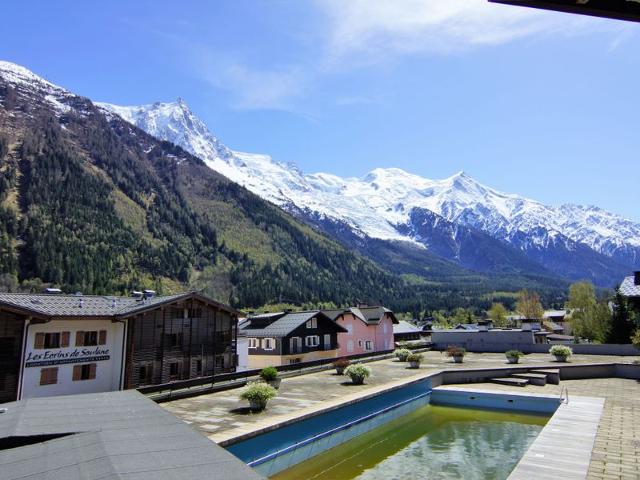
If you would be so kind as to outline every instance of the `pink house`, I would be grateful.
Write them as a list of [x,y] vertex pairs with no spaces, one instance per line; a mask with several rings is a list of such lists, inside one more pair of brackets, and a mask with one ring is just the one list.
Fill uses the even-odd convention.
[[338,357],[374,352],[394,350],[393,324],[398,322],[393,312],[386,307],[378,307],[354,307],[343,310],[329,310],[323,312],[348,331],[344,333],[338,333]]

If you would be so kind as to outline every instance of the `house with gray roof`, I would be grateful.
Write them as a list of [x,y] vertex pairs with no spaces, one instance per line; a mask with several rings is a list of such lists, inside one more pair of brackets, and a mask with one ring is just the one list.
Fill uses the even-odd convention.
[[235,371],[237,320],[240,312],[195,292],[158,296],[153,291],[137,292],[131,296],[67,295],[54,291],[40,294],[0,293],[0,402],[36,397],[112,391],[183,380]]
[[234,456],[135,390],[122,392],[97,393],[45,398],[35,398],[0,404],[0,478],[4,480],[28,479],[33,480],[63,479],[70,480],[125,479],[132,480],[161,479],[184,480],[198,480],[206,478],[218,478],[227,480],[257,480],[263,477]]
[[246,336],[248,343],[248,362],[249,368],[259,368],[297,363],[336,357],[338,348],[338,334],[347,331],[335,322],[331,317],[318,310],[298,312],[282,312],[250,316],[241,326],[242,333]]
[[630,304],[640,312],[640,271],[635,271],[634,275],[626,277],[623,281],[620,286],[620,293],[627,298]]

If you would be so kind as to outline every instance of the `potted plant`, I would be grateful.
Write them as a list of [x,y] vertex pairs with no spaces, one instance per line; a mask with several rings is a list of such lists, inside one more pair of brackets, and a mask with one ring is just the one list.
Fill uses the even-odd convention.
[[410,368],[415,369],[419,368],[424,356],[422,353],[412,353],[407,357],[407,361],[410,363]]
[[363,384],[365,379],[371,375],[371,369],[368,367],[361,364],[353,364],[345,368],[344,374],[350,377],[354,385],[359,385]]
[[405,362],[407,361],[407,357],[411,354],[411,351],[405,348],[401,348],[394,351],[394,354],[399,361],[401,362]]
[[348,359],[344,358],[339,358],[332,363],[332,366],[335,368],[337,375],[343,375],[344,373],[345,368],[349,366],[351,363]]
[[567,360],[573,353],[571,348],[565,345],[554,345],[550,348],[549,353],[555,357],[557,362],[566,362]]
[[250,382],[246,388],[241,392],[240,397],[241,399],[249,401],[251,411],[257,412],[265,409],[268,401],[278,395],[275,388],[265,383],[257,382]]
[[464,348],[455,346],[449,346],[446,351],[447,356],[453,358],[454,363],[462,363],[463,359],[466,354],[466,350]]
[[279,387],[282,379],[278,377],[278,370],[274,367],[270,366],[262,369],[260,373],[260,377],[268,384],[277,390]]
[[522,351],[516,350],[509,350],[505,352],[506,360],[507,358],[508,363],[512,364],[516,364],[519,363],[519,358],[524,355]]

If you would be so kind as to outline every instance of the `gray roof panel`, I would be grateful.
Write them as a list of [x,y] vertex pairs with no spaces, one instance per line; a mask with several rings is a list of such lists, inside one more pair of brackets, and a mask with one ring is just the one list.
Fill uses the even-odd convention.
[[237,313],[233,308],[223,305],[201,296],[194,292],[185,292],[180,294],[157,296],[145,299],[121,296],[73,295],[59,294],[34,294],[12,293],[0,293],[0,305],[28,311],[47,317],[120,317],[129,315],[161,305],[196,296],[233,313]]
[[150,479],[194,479],[209,478],[214,471],[216,478],[235,479],[258,479],[262,477],[235,457],[136,391],[130,391],[28,399],[1,405],[8,410],[0,416],[0,438],[70,433],[74,434],[47,441],[0,451],[0,478],[7,480],[22,478],[42,480],[56,478],[94,480],[107,478]]
[[630,276],[625,278],[620,286],[620,291],[622,295],[629,297],[640,297],[640,285],[635,285],[634,280],[634,276]]
[[247,335],[251,337],[272,337],[277,338],[284,337],[313,317],[321,316],[335,325],[337,331],[346,332],[346,329],[340,326],[325,314],[318,310],[313,311],[295,312],[288,313],[265,327],[255,328],[251,328],[250,324],[242,328]]

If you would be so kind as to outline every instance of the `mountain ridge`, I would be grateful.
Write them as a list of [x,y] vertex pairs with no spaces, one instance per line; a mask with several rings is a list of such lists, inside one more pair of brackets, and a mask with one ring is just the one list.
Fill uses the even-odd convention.
[[[483,185],[463,171],[441,180],[427,179],[398,168],[376,168],[359,178],[344,178],[328,173],[305,174],[293,164],[275,161],[269,155],[244,153],[227,148],[188,107],[184,101],[125,107],[101,104],[102,108],[118,114],[158,138],[174,142],[203,159],[208,166],[282,208],[327,231],[327,221],[349,226],[356,236],[394,242],[409,242],[468,268],[497,273],[502,267],[472,259],[469,251],[475,248],[459,239],[487,235],[482,237],[497,258],[511,258],[514,271],[524,271],[536,263],[540,272],[547,271],[571,280],[588,279],[602,286],[611,286],[629,270],[640,266],[640,224],[594,206],[566,205],[554,207],[514,194],[505,193]],[[433,220],[427,229],[412,222],[416,211],[431,212]],[[443,239],[438,246],[431,240],[438,235]],[[450,237],[443,238],[446,230]]]

